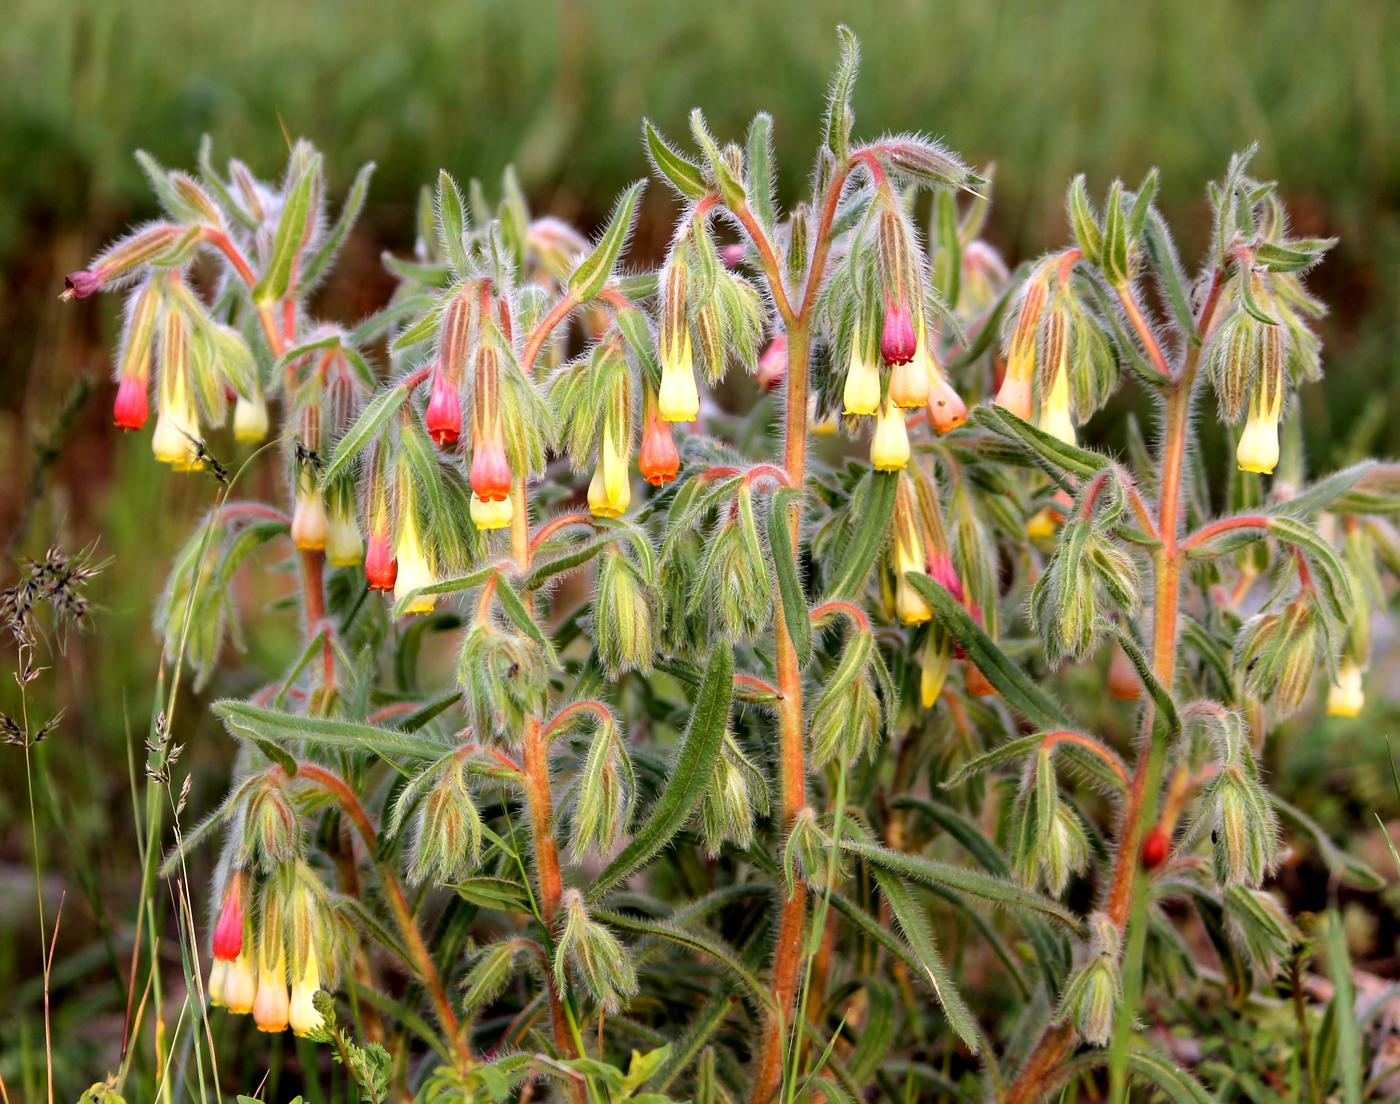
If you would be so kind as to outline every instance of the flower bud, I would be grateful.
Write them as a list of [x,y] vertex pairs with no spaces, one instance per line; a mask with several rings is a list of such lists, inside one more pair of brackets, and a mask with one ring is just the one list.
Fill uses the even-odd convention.
[[881,385],[879,368],[867,358],[859,323],[852,339],[851,355],[847,370],[843,393],[844,414],[852,416],[866,416],[876,414],[880,407]]
[[246,878],[244,872],[236,869],[229,876],[219,916],[216,923],[213,939],[213,955],[216,960],[225,962],[234,960],[242,953],[244,942],[244,900],[246,889]]
[[655,647],[653,625],[655,617],[652,600],[635,567],[625,554],[610,547],[603,555],[599,568],[594,603],[594,641],[598,657],[614,679],[627,670],[650,670]]
[[1092,934],[1088,960],[1071,978],[1064,989],[1056,1022],[1071,1021],[1083,1039],[1092,1045],[1105,1046],[1111,1038],[1117,1011],[1122,999],[1122,982],[1119,962],[1121,942],[1116,929],[1104,914],[1096,913],[1090,919]]
[[101,288],[103,280],[102,274],[98,271],[92,270],[81,270],[67,275],[64,280],[65,292],[68,298],[77,299],[85,299],[95,293]]
[[114,424],[119,428],[126,430],[138,430],[143,429],[149,414],[148,380],[132,374],[121,377],[113,409]]
[[478,739],[498,738],[510,743],[518,742],[527,717],[540,715],[544,709],[548,685],[544,659],[538,647],[518,634],[501,630],[486,617],[474,623],[464,636],[458,664],[458,681],[463,690],[468,712]]
[[937,433],[942,434],[965,424],[967,412],[966,404],[949,382],[932,354],[921,343],[921,359],[928,382],[927,409],[929,421]]
[[945,633],[933,628],[929,633],[920,660],[920,694],[922,706],[926,709],[932,708],[940,696],[950,669],[953,654]]
[[436,783],[427,792],[419,806],[408,858],[408,878],[415,886],[429,880],[434,884],[449,884],[464,877],[479,860],[482,834],[481,819],[468,786],[464,759],[453,755],[441,768]]
[[904,415],[887,398],[880,408],[871,445],[871,463],[877,471],[901,471],[907,464],[911,455]]
[[710,782],[703,799],[701,821],[706,850],[712,858],[717,857],[726,841],[743,851],[753,843],[755,817],[767,815],[769,803],[767,787],[761,773],[739,746],[730,733],[726,732],[721,754],[716,757]]
[[776,387],[785,380],[788,369],[788,345],[786,335],[780,333],[774,336],[759,359],[756,377],[758,383],[765,388],[770,389]]
[[1281,717],[1290,714],[1300,706],[1323,660],[1322,649],[1326,642],[1310,603],[1304,598],[1299,598],[1280,611],[1263,613],[1244,623],[1236,640],[1234,659],[1236,670],[1242,673],[1244,685],[1248,693],[1262,702],[1272,704]]
[[[436,583],[436,575],[421,543],[415,505],[410,495],[403,504],[400,528],[395,548],[397,567],[394,589],[395,600],[400,601],[411,592]],[[419,595],[404,611],[410,614],[430,613],[435,607],[436,595]]]
[[240,394],[235,401],[233,420],[234,438],[238,443],[258,443],[264,440],[268,434],[270,422],[266,399],[259,389],[252,397],[246,397]]
[[1009,278],[1005,262],[997,251],[979,238],[967,244],[962,253],[962,273],[958,306],[961,312],[974,316],[980,315],[992,306]]
[[[462,426],[462,406],[457,384],[439,365],[433,372],[430,395],[425,414],[424,424],[430,436],[438,447],[444,449],[451,448],[459,439]],[[474,480],[476,467],[474,461],[473,468]]]
[[565,891],[562,901],[564,920],[555,950],[554,971],[555,979],[560,988],[566,988],[570,972],[580,977],[595,1001],[610,1013],[617,1013],[627,1000],[639,990],[636,975],[627,950],[612,932],[589,917],[581,892],[572,888]]
[[[881,356],[887,366],[906,365],[913,360],[918,348],[916,332],[908,309],[901,304],[887,303],[883,321],[881,337]],[[922,400],[911,405],[922,405]]]
[[1344,658],[1339,666],[1335,682],[1330,687],[1327,703],[1327,713],[1332,716],[1355,717],[1359,715],[1365,703],[1363,683],[1363,671],[1357,662],[1349,656]]
[[1238,885],[1226,887],[1222,895],[1227,931],[1231,940],[1252,967],[1267,978],[1272,978],[1297,947],[1303,943],[1303,936],[1277,899],[1272,894]]
[[1142,867],[1146,870],[1154,870],[1164,862],[1170,850],[1170,837],[1160,826],[1154,826],[1148,833],[1144,840],[1141,848],[1140,859]]
[[1276,382],[1271,386],[1261,383],[1251,398],[1247,420],[1238,443],[1236,455],[1238,467],[1241,471],[1268,474],[1273,472],[1279,460],[1278,427],[1282,409],[1283,387]]
[[589,486],[588,497],[590,510],[595,516],[611,518],[618,517],[625,513],[630,501],[629,461],[625,451],[617,446],[614,440],[610,420],[605,419],[595,470]]
[[632,769],[614,719],[598,720],[577,788],[573,833],[569,849],[577,861],[592,848],[602,855],[610,852],[616,845],[630,816],[634,794]]
[[244,839],[238,861],[242,863],[256,856],[258,868],[263,874],[271,875],[298,856],[302,846],[300,823],[283,787],[270,777],[250,795],[244,818]]
[[818,823],[813,808],[804,805],[797,813],[784,845],[782,856],[784,878],[790,899],[796,892],[798,881],[815,882],[824,880],[835,843]]
[[677,478],[680,465],[680,459],[669,424],[653,412],[644,430],[639,457],[639,469],[644,479],[649,483],[658,487],[671,482]]
[[291,535],[294,545],[302,551],[321,551],[327,547],[329,525],[323,497],[315,482],[315,478],[308,465],[299,477],[291,527]]

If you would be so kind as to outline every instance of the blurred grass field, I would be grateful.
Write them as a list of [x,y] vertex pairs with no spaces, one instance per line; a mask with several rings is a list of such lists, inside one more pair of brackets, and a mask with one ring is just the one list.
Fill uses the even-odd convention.
[[[1400,449],[1400,82],[1400,5],[1389,0],[1256,3],[1140,2],[797,3],[479,2],[9,0],[0,19],[0,502],[0,546],[19,524],[34,456],[33,440],[84,375],[100,382],[67,438],[17,549],[36,555],[50,540],[115,558],[95,587],[96,634],[73,641],[43,682],[44,705],[68,707],[62,728],[35,756],[49,893],[69,895],[57,978],[67,992],[56,1027],[70,1042],[62,1090],[71,1098],[100,1071],[125,998],[113,980],[134,885],[127,754],[143,738],[158,657],[146,626],[169,556],[214,492],[204,480],[156,478],[145,437],[121,441],[109,428],[106,374],[116,300],[59,307],[61,276],[154,206],[130,151],[141,146],[169,165],[191,165],[201,134],[268,174],[282,161],[288,136],[307,135],[325,150],[337,190],[366,159],[379,164],[365,218],[328,293],[347,314],[368,312],[388,294],[378,251],[409,248],[416,192],[439,168],[492,181],[513,162],[536,208],[594,227],[622,185],[648,172],[639,137],[643,116],[683,139],[689,108],[702,105],[716,133],[735,137],[756,109],[773,114],[785,201],[803,192],[840,21],[862,38],[865,60],[856,96],[858,134],[910,129],[936,134],[976,164],[997,163],[991,238],[1015,260],[1064,242],[1063,192],[1072,174],[1085,171],[1096,195],[1117,175],[1134,184],[1152,164],[1163,169],[1160,203],[1192,259],[1207,238],[1202,191],[1234,150],[1258,141],[1257,173],[1278,177],[1300,230],[1342,239],[1311,284],[1335,314],[1323,325],[1329,381],[1304,393],[1305,430],[1316,466],[1329,468],[1360,452],[1399,453]],[[0,1074],[18,1099],[36,1100],[42,1045],[27,813],[19,752],[0,747],[0,913]],[[1331,722],[1276,764],[1281,792],[1339,831],[1370,809],[1398,813],[1385,788],[1383,731],[1395,710],[1362,726]],[[228,749],[192,701],[183,714],[198,813],[218,794]],[[656,261],[663,250],[673,206],[657,185],[645,205],[636,256]],[[254,634],[248,667],[272,672],[295,645],[293,625]]]

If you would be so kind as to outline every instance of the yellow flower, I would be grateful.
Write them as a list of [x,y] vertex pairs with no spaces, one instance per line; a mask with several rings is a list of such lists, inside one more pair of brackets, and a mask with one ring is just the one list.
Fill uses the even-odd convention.
[[[419,588],[431,585],[437,581],[433,570],[422,547],[412,501],[405,504],[403,523],[395,550],[398,568],[394,591],[396,602]],[[435,607],[436,595],[420,595],[405,609],[406,614],[430,613]]]
[[247,1014],[254,1006],[257,984],[252,966],[251,948],[245,947],[236,959],[227,964],[227,969],[224,976],[221,995],[222,1003],[231,1014]]
[[688,324],[677,327],[680,333],[673,335],[664,348],[661,382],[658,398],[658,409],[662,420],[668,422],[694,422],[699,415],[699,395],[695,377],[691,341]]
[[878,412],[871,448],[871,462],[876,469],[882,471],[898,471],[904,468],[910,457],[910,448],[904,414],[887,398]]
[[866,359],[858,332],[852,343],[852,350],[844,387],[843,398],[845,415],[876,415],[880,404],[880,377],[878,367]]
[[513,514],[512,500],[508,497],[496,500],[485,500],[473,493],[470,502],[470,516],[477,528],[484,531],[505,528],[510,524]]
[[291,527],[291,535],[294,545],[302,551],[321,551],[327,547],[329,524],[323,498],[309,473],[301,475],[295,502]]
[[589,486],[588,497],[590,512],[599,517],[620,517],[626,510],[630,501],[630,484],[627,455],[615,447],[610,426],[605,422],[597,464]]
[[353,508],[344,511],[337,509],[330,514],[326,545],[326,554],[328,562],[334,566],[352,566],[361,563],[364,557],[364,541],[359,529]]
[[[1237,464],[1241,471],[1269,474],[1273,472],[1279,460],[1278,426],[1282,408],[1283,390],[1281,386],[1257,388],[1251,399],[1248,417],[1237,447]],[[1265,395],[1264,391],[1271,391],[1272,395]]]
[[1336,680],[1330,688],[1327,704],[1327,713],[1332,716],[1357,717],[1364,706],[1365,699],[1362,670],[1355,660],[1348,657],[1343,659],[1338,671]]
[[289,997],[285,977],[286,972],[285,951],[279,946],[273,964],[261,963],[259,968],[257,990],[252,1010],[258,1031],[273,1033],[284,1031],[288,1025]]
[[320,986],[320,979],[314,946],[308,954],[303,974],[293,982],[288,1019],[293,1033],[298,1036],[306,1036],[323,1027],[324,1018],[314,1005],[314,997]]
[[1037,426],[1044,432],[1071,445],[1077,444],[1077,437],[1070,410],[1070,393],[1067,363],[1061,363],[1055,373],[1055,377],[1048,394],[1043,397]]
[[158,413],[152,439],[153,454],[158,461],[171,465],[176,471],[188,471],[196,468],[198,451],[195,442],[199,434],[198,413],[182,369],[162,372],[158,401]]
[[251,398],[246,398],[241,395],[236,400],[233,418],[233,427],[235,440],[242,443],[259,443],[266,437],[269,427],[269,416],[265,398],[260,391]]

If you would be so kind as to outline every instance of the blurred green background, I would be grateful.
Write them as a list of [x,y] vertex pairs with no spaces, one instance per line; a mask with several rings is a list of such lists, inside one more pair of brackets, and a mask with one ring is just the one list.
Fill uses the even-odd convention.
[[[364,160],[379,162],[366,215],[323,299],[326,312],[347,320],[375,308],[389,293],[378,252],[410,249],[416,192],[440,168],[493,181],[513,161],[536,208],[594,228],[620,187],[648,171],[639,138],[643,115],[681,139],[690,107],[703,106],[716,133],[735,137],[758,108],[773,114],[785,202],[804,192],[839,21],[851,24],[865,46],[856,98],[858,135],[914,129],[939,136],[975,164],[997,163],[990,238],[1014,261],[1064,242],[1063,189],[1082,170],[1099,196],[1115,175],[1133,184],[1155,163],[1163,170],[1160,201],[1190,262],[1208,236],[1203,191],[1233,151],[1258,141],[1257,174],[1278,179],[1300,232],[1342,239],[1311,283],[1335,313],[1324,324],[1328,383],[1308,390],[1302,409],[1315,466],[1328,469],[1360,450],[1400,453],[1400,372],[1400,5],[1391,0],[1253,3],[1092,0],[1065,2],[726,3],[322,0],[8,0],[0,17],[0,546],[36,553],[53,540],[116,558],[94,588],[96,634],[72,642],[36,692],[68,710],[59,732],[35,756],[49,892],[69,891],[73,944],[59,962],[75,1078],[97,1071],[112,1035],[90,1025],[121,1010],[112,955],[129,920],[130,864],[120,841],[129,823],[128,726],[139,751],[157,662],[146,626],[168,557],[213,493],[212,483],[155,473],[145,436],[123,441],[109,428],[108,360],[118,303],[112,297],[59,307],[60,281],[126,225],[156,212],[130,151],[141,146],[169,165],[191,166],[201,133],[212,134],[218,161],[236,153],[264,176],[279,171],[289,136],[305,135],[322,147],[337,192]],[[0,888],[0,965],[0,1035],[27,1045],[0,1048],[0,1072],[12,1090],[32,1087],[38,987],[21,753],[0,747]],[[1338,828],[1358,819],[1358,808],[1390,809],[1384,787],[1335,770],[1356,764],[1355,726],[1330,725],[1282,770],[1284,791]],[[226,748],[192,701],[178,726],[196,772],[195,813],[218,793]],[[95,380],[32,511],[26,511],[36,445],[81,378]],[[648,195],[633,257],[659,260],[674,207],[659,185]],[[272,671],[293,645],[294,626],[273,617],[250,639],[250,668]],[[1373,719],[1364,748],[1380,777],[1383,752]]]

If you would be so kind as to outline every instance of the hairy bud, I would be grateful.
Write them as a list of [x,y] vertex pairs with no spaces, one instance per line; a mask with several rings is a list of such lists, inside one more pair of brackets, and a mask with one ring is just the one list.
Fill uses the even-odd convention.
[[768,786],[761,773],[730,733],[726,732],[721,754],[716,758],[709,787],[705,791],[701,812],[701,824],[707,852],[712,857],[718,856],[725,841],[741,849],[746,849],[753,844],[755,818],[767,815],[769,808]]
[[556,982],[561,988],[565,987],[571,973],[582,981],[594,1000],[610,1013],[617,1013],[630,997],[638,991],[638,984],[628,951],[610,930],[590,918],[579,890],[569,889],[562,895],[563,925],[555,948],[554,971]]
[[493,736],[513,744],[519,740],[526,718],[543,714],[547,688],[545,662],[536,645],[515,633],[501,630],[488,620],[478,620],[465,634],[459,659],[458,676],[478,736],[485,738]]
[[1092,934],[1087,960],[1071,977],[1064,990],[1057,1015],[1057,1022],[1071,1021],[1084,1041],[1096,1046],[1105,1046],[1111,1037],[1116,1016],[1123,997],[1120,966],[1121,942],[1118,933],[1106,915],[1096,912],[1090,919]]
[[601,556],[593,605],[594,642],[600,659],[614,679],[627,670],[650,671],[655,645],[653,628],[655,616],[651,594],[645,586],[636,567],[626,555],[615,548],[610,548]]
[[634,802],[636,786],[630,760],[615,719],[598,721],[578,783],[575,805],[574,828],[569,848],[576,859],[593,849],[602,854],[611,851],[626,828]]

